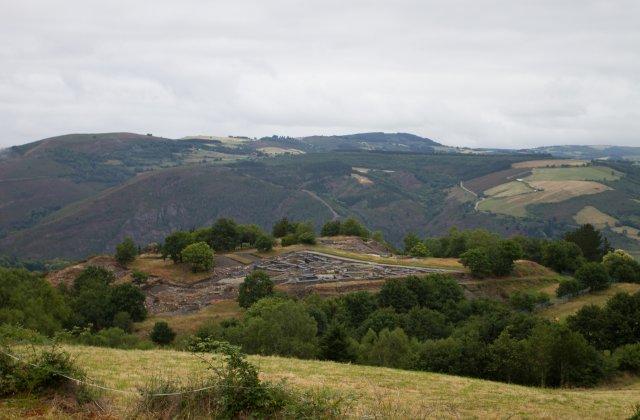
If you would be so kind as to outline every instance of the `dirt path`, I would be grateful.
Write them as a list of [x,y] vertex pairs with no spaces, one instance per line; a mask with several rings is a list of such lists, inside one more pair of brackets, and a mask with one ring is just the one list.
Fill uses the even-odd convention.
[[330,204],[313,192],[305,189],[301,190],[306,193],[316,200],[322,203],[332,214],[332,220],[336,220],[340,217],[338,213],[332,208]]

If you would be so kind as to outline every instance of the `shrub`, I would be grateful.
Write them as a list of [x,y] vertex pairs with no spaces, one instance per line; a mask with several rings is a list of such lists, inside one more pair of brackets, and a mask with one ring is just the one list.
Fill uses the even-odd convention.
[[338,220],[331,220],[333,221],[329,221],[324,224],[321,230],[321,236],[336,236],[340,234],[341,230],[341,222]]
[[133,322],[129,313],[125,311],[118,311],[114,316],[113,323],[114,327],[118,328],[129,334],[132,330],[133,326]]
[[559,297],[570,296],[574,296],[578,294],[582,289],[581,285],[579,281],[573,278],[563,279],[560,282],[558,287],[556,291],[556,296]]
[[190,264],[193,272],[210,271],[214,264],[213,258],[214,254],[210,246],[205,242],[199,242],[188,245],[181,251],[182,261]]
[[175,338],[176,334],[169,326],[166,321],[159,321],[154,324],[154,327],[150,333],[150,337],[153,342],[160,345],[167,345],[171,343]]
[[64,375],[81,380],[85,379],[85,373],[75,365],[69,354],[53,346],[47,350],[34,350],[22,360],[18,361],[0,352],[0,396],[8,396],[20,393],[26,393],[40,395],[46,392],[52,392],[72,395],[78,399],[89,395],[83,386],[71,381],[63,376]]
[[610,252],[603,257],[603,263],[612,280],[615,282],[640,282],[640,263],[633,259],[629,254],[622,250],[615,250],[617,251]]
[[514,309],[522,311],[533,312],[537,305],[542,305],[549,303],[549,297],[546,293],[542,292],[525,292],[517,291],[510,296],[509,300],[510,304]]
[[255,242],[255,246],[258,251],[262,252],[266,252],[271,251],[274,245],[275,241],[271,236],[265,235],[264,234],[258,236]]
[[138,249],[135,244],[131,237],[127,237],[124,241],[116,246],[116,252],[115,257],[118,262],[123,265],[126,265],[134,261],[138,253]]
[[575,276],[582,288],[588,288],[592,291],[604,290],[610,287],[611,280],[607,271],[602,263],[590,262],[584,264],[576,271]]
[[281,240],[281,244],[284,248],[285,247],[299,243],[298,242],[298,237],[294,234],[291,233],[284,236]]
[[312,232],[301,232],[297,237],[297,242],[304,244],[315,244],[316,242],[315,234]]
[[274,283],[266,273],[265,271],[257,270],[246,276],[244,280],[239,286],[238,301],[239,305],[244,308],[248,308],[260,299],[273,295]]
[[[208,358],[200,357],[207,365],[211,375],[203,380],[184,386],[172,381],[153,381],[141,390],[143,397],[138,407],[138,416],[143,417],[190,418],[338,418],[343,415],[343,400],[339,396],[326,392],[300,393],[289,390],[284,383],[274,384],[260,380],[257,367],[246,360],[246,356],[240,352],[239,348],[226,343],[209,340],[195,340],[189,348],[195,353],[218,353],[222,357],[213,359],[221,363],[208,362]],[[203,389],[199,392],[188,392],[194,389]]]
[[409,252],[409,254],[413,257],[428,257],[429,255],[429,251],[426,245],[423,242],[419,242],[413,246]]
[[369,238],[370,234],[368,230],[358,221],[354,218],[350,217],[343,222],[340,227],[340,234],[347,236],[356,236],[364,238]]
[[135,270],[133,270],[132,275],[132,279],[133,283],[141,285],[142,284],[146,283],[147,279],[148,280],[149,276],[148,274],[141,271]]
[[147,311],[144,304],[145,300],[145,296],[140,289],[132,284],[120,284],[112,287],[110,293],[111,311],[113,318],[119,312],[127,312],[132,321],[139,322],[146,319]]
[[635,344],[630,344],[622,346],[616,349],[613,355],[619,370],[631,372],[636,374],[640,374],[640,342]]

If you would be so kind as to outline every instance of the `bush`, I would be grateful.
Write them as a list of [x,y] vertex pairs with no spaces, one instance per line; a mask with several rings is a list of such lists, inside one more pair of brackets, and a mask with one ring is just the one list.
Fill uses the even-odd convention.
[[115,257],[118,262],[123,265],[126,265],[134,261],[138,254],[138,250],[132,238],[128,237],[124,241],[116,246],[116,252]]
[[576,296],[579,292],[583,290],[581,286],[579,281],[573,278],[567,279],[561,279],[559,285],[556,291],[556,296],[558,297],[571,296]]
[[274,283],[266,273],[265,271],[257,270],[246,276],[244,280],[239,286],[238,301],[239,305],[244,308],[248,308],[260,299],[273,295]]
[[340,234],[347,236],[356,236],[364,238],[369,238],[370,232],[358,221],[354,218],[350,217],[343,222],[340,227]]
[[207,243],[203,242],[199,242],[188,245],[181,251],[182,261],[190,264],[193,272],[210,271],[214,264],[213,255],[214,257],[213,251]]
[[26,393],[40,395],[46,392],[62,393],[67,395],[71,394],[78,399],[89,395],[83,385],[79,385],[61,375],[65,375],[82,381],[87,376],[71,359],[70,355],[54,346],[49,349],[38,351],[34,350],[20,362],[0,352],[0,396],[10,396],[19,393]]
[[297,237],[297,242],[304,244],[309,244],[311,245],[316,243],[315,233],[311,232],[301,232]]
[[141,339],[136,335],[128,333],[120,328],[116,327],[110,327],[94,333],[88,328],[81,329],[75,328],[70,331],[66,331],[56,334],[56,340],[59,342],[92,346],[125,349],[149,349],[154,347],[152,343]]
[[175,338],[176,334],[169,326],[166,321],[159,321],[154,324],[154,327],[150,333],[150,337],[153,342],[160,345],[167,345],[173,342]]
[[525,292],[517,291],[510,296],[509,300],[510,304],[514,309],[522,311],[533,312],[536,306],[540,305],[549,304],[549,297],[546,293],[542,292]]
[[321,230],[321,236],[328,236],[328,237],[340,235],[341,229],[341,222],[338,220],[331,220],[333,221],[329,221],[324,224]]
[[640,282],[640,263],[633,259],[629,254],[622,250],[615,250],[617,251],[610,252],[603,257],[603,263],[613,282]]
[[281,238],[281,246],[285,247],[299,243],[298,242],[298,237],[294,234],[288,234]]
[[265,235],[264,234],[258,236],[255,242],[255,246],[258,251],[262,252],[266,252],[271,251],[274,245],[275,241],[271,236]]
[[125,311],[119,311],[114,315],[113,323],[114,327],[118,328],[122,330],[127,333],[131,333],[133,326],[133,322],[129,313]]
[[132,275],[132,279],[133,283],[140,285],[146,283],[147,279],[148,280],[149,276],[148,274],[141,271],[135,270],[133,270]]
[[[340,418],[343,414],[343,402],[341,398],[326,392],[310,393],[300,393],[289,390],[283,383],[277,385],[259,380],[257,367],[250,363],[238,348],[227,343],[208,340],[196,340],[190,347],[194,353],[219,353],[222,357],[213,359],[222,363],[207,362],[208,358],[200,357],[207,365],[212,375],[202,381],[194,382],[186,386],[169,381],[154,381],[141,390],[143,397],[138,407],[138,417],[186,418]],[[203,389],[199,392],[188,392],[194,389]],[[179,394],[177,395],[156,395],[154,394]]]
[[631,372],[635,374],[640,374],[640,342],[635,344],[630,344],[622,346],[616,349],[613,355],[619,370]]
[[576,272],[575,277],[582,288],[590,288],[591,291],[595,291],[607,289],[611,285],[611,280],[607,271],[602,263],[592,262],[583,264]]
[[423,242],[420,242],[416,244],[410,249],[409,254],[413,257],[428,257],[429,255],[429,251],[427,247]]

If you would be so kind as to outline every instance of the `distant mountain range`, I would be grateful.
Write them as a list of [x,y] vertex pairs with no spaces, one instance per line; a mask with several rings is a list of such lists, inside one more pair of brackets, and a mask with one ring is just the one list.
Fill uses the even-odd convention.
[[[76,258],[109,251],[127,235],[142,244],[161,240],[170,230],[194,228],[212,223],[219,217],[231,217],[245,223],[257,223],[267,229],[279,217],[313,221],[318,227],[335,214],[358,217],[372,229],[381,230],[391,242],[398,244],[408,231],[438,235],[453,226],[490,228],[505,234],[524,233],[553,236],[575,223],[575,214],[584,207],[592,205],[619,223],[625,234],[611,229],[612,238],[629,249],[635,246],[631,229],[640,228],[640,195],[634,183],[640,179],[632,162],[616,163],[615,171],[625,175],[602,181],[603,194],[553,198],[557,201],[523,206],[513,215],[479,209],[477,203],[485,189],[511,181],[504,176],[519,162],[556,157],[611,160],[597,165],[611,165],[621,159],[633,160],[640,156],[640,148],[618,147],[558,146],[525,150],[472,149],[448,147],[430,139],[404,133],[366,133],[338,136],[315,136],[299,138],[271,136],[258,139],[228,136],[192,136],[174,139],[127,133],[63,135],[3,150],[0,157],[0,253],[35,258]],[[611,198],[618,201],[612,210],[603,207]]]

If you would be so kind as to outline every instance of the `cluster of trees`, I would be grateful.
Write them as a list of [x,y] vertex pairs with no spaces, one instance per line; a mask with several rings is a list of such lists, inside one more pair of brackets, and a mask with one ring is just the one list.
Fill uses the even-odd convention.
[[210,227],[189,231],[176,231],[167,236],[160,248],[163,258],[170,257],[175,263],[188,262],[194,271],[210,270],[213,266],[213,252],[223,252],[232,251],[240,247],[255,247],[260,251],[270,251],[275,243],[273,237],[264,232],[260,227],[254,224],[238,224],[233,219],[220,218]]
[[[457,282],[448,276],[438,274],[387,281],[378,293],[360,292],[324,299],[314,295],[298,300],[275,294],[267,275],[263,273],[250,279],[241,303],[249,308],[243,318],[203,325],[195,334],[198,339],[224,340],[240,346],[249,353],[302,357],[455,374],[537,386],[592,386],[618,369],[631,369],[639,360],[640,349],[617,347],[638,342],[640,335],[621,336],[614,328],[602,327],[601,321],[592,317],[580,322],[554,323],[496,301],[480,299],[467,300]],[[589,331],[605,331],[611,334],[612,345],[604,347],[588,336]],[[640,294],[632,296],[618,295],[611,302],[633,300],[640,309]],[[640,314],[639,309],[623,314],[630,325]],[[611,320],[620,319],[620,312],[608,315]],[[611,350],[616,357],[603,352],[604,348]],[[610,303],[621,308],[622,303]]]
[[354,218],[350,217],[343,221],[338,219],[329,221],[324,224],[321,230],[321,236],[336,236],[340,235],[349,236],[356,236],[367,239],[372,235],[367,228]]
[[272,231],[273,237],[277,238],[281,238],[281,246],[287,246],[299,243],[306,244],[316,244],[316,236],[314,227],[311,222],[294,222],[290,221],[286,218],[282,218],[274,224]]
[[95,332],[105,328],[116,327],[126,332],[130,332],[133,322],[145,320],[147,313],[144,303],[145,297],[138,287],[131,284],[113,284],[114,276],[110,271],[99,267],[87,267],[78,276],[70,286],[61,285],[55,288],[38,274],[19,269],[0,269],[0,324],[19,325],[46,335],[52,335],[64,329],[89,328]]

